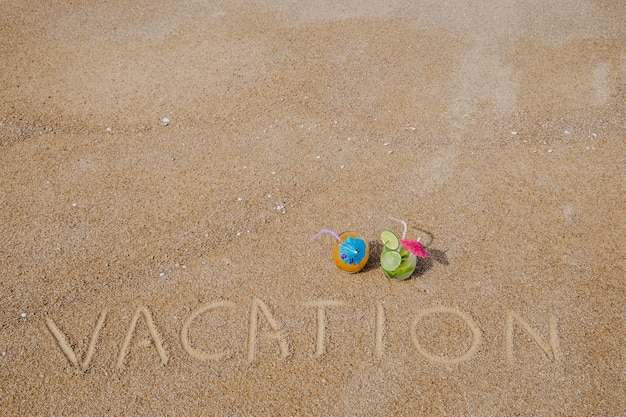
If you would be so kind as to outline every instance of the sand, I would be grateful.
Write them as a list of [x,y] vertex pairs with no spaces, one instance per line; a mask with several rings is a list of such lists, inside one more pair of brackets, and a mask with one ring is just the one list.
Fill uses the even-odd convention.
[[[0,414],[10,416],[369,416],[626,415],[624,278],[626,117],[626,8],[622,0],[503,1],[279,1],[275,2],[129,1],[30,2],[0,1]],[[380,232],[403,229],[390,215],[408,221],[408,237],[422,239],[430,255],[407,282],[386,279],[379,266]],[[346,274],[333,265],[331,236],[308,240],[321,228],[359,231],[371,243],[371,259],[362,273]]]

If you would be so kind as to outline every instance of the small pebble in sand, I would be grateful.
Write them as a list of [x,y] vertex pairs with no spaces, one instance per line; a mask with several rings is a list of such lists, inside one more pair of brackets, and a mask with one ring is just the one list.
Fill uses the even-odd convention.
[[519,134],[518,133],[517,131],[511,131],[511,135],[515,136]]
[[165,272],[161,272],[159,275],[161,276],[159,277],[164,277],[165,276]]
[[112,128],[110,127],[108,127],[106,128],[107,132],[112,132]]
[[165,117],[164,119],[163,117],[162,124],[164,126],[168,126],[170,124],[171,120],[167,117]]
[[77,203],[75,202],[73,202],[72,205],[73,207],[77,207]]
[[283,215],[287,213],[286,212],[285,206],[286,205],[282,204],[277,206],[274,208],[278,211],[282,211],[281,212]]
[[26,312],[22,312],[21,315],[22,318],[27,318],[28,314]]
[[241,201],[239,202],[243,201],[243,198],[242,197],[238,197],[237,200],[237,201]]

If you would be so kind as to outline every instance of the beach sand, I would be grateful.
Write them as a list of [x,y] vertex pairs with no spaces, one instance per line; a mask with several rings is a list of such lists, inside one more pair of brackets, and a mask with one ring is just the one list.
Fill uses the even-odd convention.
[[[269,2],[135,1],[26,2],[0,1],[0,392],[0,414],[10,416],[526,416],[623,416],[626,411],[624,240],[626,233],[626,7],[622,1],[562,0],[549,1],[286,1]],[[380,233],[388,228],[399,234],[403,228],[388,215],[406,220],[409,238],[421,238],[430,255],[407,282],[387,279],[379,267]],[[309,240],[321,228],[359,231],[371,243],[371,257],[364,271],[350,275],[334,266],[331,235]]]

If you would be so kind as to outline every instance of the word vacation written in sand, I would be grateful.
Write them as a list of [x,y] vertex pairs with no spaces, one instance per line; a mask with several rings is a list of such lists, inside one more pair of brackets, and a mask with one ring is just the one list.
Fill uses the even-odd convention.
[[[287,329],[278,322],[272,313],[272,306],[259,298],[252,298],[248,309],[249,316],[238,314],[240,305],[227,301],[218,301],[201,305],[184,318],[182,325],[177,331],[180,343],[189,360],[205,362],[229,360],[238,346],[234,345],[224,349],[224,340],[216,341],[212,348],[207,342],[195,345],[190,334],[201,326],[217,327],[224,314],[247,322],[247,333],[243,348],[245,359],[251,364],[258,360],[286,360],[291,354],[288,335],[292,329]],[[432,363],[450,365],[470,361],[475,357],[484,341],[483,332],[469,313],[455,307],[437,305],[416,310],[405,332],[405,340],[417,355]],[[514,363],[516,356],[515,336],[522,334],[529,340],[533,340],[547,362],[557,362],[562,360],[559,348],[556,317],[548,315],[542,323],[533,323],[515,311],[507,309],[504,313],[504,354],[508,363]],[[171,346],[172,340],[163,340],[160,330],[149,307],[140,305],[135,311],[126,329],[124,338],[120,340],[112,367],[118,370],[124,369],[130,351],[137,346],[152,347],[155,355],[162,366],[166,366],[172,357],[166,346]],[[85,340],[83,336],[72,332],[72,323],[57,323],[51,316],[45,319],[46,326],[67,361],[58,354],[59,361],[85,373],[98,353],[98,343],[101,331],[106,324],[116,324],[108,310],[93,315],[96,321],[89,337],[88,346],[75,348],[71,340]],[[428,349],[426,343],[418,337],[417,329],[427,317],[435,314],[448,315],[470,330],[469,348],[455,356],[443,356]],[[328,317],[337,309],[351,306],[343,301],[331,300],[318,300],[301,303],[301,307],[308,310],[316,320],[316,330],[313,343],[308,353],[312,359],[326,355]],[[385,307],[382,302],[377,302],[372,310],[371,319],[375,324],[371,336],[373,359],[382,359],[385,354],[392,354],[392,346],[386,346],[386,335],[387,331]],[[138,328],[147,329],[148,338],[141,338]],[[267,350],[260,359],[260,349]],[[437,328],[428,331],[436,335]],[[76,351],[85,352],[79,357]],[[540,333],[548,335],[547,340]],[[221,350],[215,346],[223,346]]]

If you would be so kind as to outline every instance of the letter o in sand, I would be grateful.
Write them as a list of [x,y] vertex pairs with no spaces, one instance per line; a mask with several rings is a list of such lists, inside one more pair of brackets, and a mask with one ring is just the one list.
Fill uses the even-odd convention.
[[[412,341],[419,353],[431,361],[446,364],[456,364],[470,358],[477,350],[481,342],[481,331],[473,319],[468,314],[461,310],[451,307],[440,306],[419,310],[415,318],[410,325],[410,333]],[[423,348],[420,343],[417,337],[416,327],[423,318],[434,313],[445,313],[454,315],[460,317],[470,329],[472,334],[472,343],[470,347],[466,352],[459,356],[453,357],[449,357],[434,355]]]

